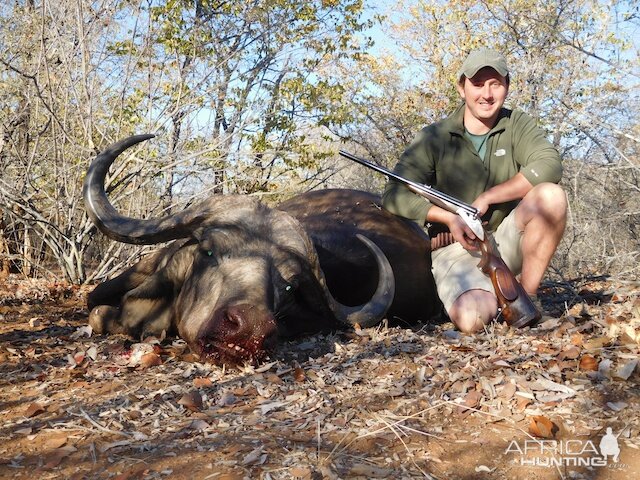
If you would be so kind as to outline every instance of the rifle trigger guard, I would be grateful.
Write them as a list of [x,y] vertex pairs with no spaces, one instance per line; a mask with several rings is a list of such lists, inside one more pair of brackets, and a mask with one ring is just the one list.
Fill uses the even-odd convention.
[[480,241],[483,241],[485,235],[484,229],[480,220],[476,215],[470,213],[462,208],[457,208],[456,212],[471,229],[476,236]]

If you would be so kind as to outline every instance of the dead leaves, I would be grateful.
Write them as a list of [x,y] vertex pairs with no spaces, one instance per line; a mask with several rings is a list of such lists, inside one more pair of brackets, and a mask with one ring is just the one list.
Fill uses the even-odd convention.
[[533,435],[539,438],[550,439],[554,438],[559,431],[559,427],[553,422],[545,416],[534,416],[530,419],[529,428],[529,432]]
[[589,354],[585,354],[580,358],[579,365],[580,370],[585,371],[598,371],[598,362],[595,357]]
[[69,434],[66,432],[48,432],[39,434],[42,438],[42,445],[45,450],[55,450],[60,448],[66,445],[69,440]]
[[604,336],[592,338],[584,342],[583,349],[588,352],[597,352],[601,350],[607,346],[611,344],[611,338]]
[[142,355],[139,360],[139,364],[140,368],[144,369],[163,364],[161,357],[157,353],[153,352],[149,352]]
[[498,393],[499,397],[507,401],[512,399],[516,392],[517,388],[515,383],[511,382],[507,382],[498,389]]
[[200,411],[203,407],[203,400],[201,395],[197,390],[193,390],[186,393],[178,400],[178,404],[182,405],[189,410],[195,412]]
[[74,446],[66,446],[55,449],[46,455],[44,462],[43,470],[51,470],[59,466],[62,461],[67,457],[78,451]]
[[458,408],[458,414],[469,414],[478,407],[482,398],[482,393],[475,390],[472,390],[466,395],[461,403]]
[[25,411],[24,414],[25,417],[33,417],[42,413],[45,411],[45,407],[39,403],[35,402],[29,405]]
[[623,380],[628,380],[635,370],[639,362],[637,358],[634,358],[621,364],[618,368],[613,375],[613,378]]
[[367,464],[361,463],[356,463],[349,471],[349,475],[354,476],[360,476],[366,478],[388,478],[393,475],[393,470],[378,467],[374,465]]
[[193,381],[193,386],[197,388],[206,388],[211,387],[213,386],[213,382],[210,378],[202,377],[195,377]]
[[294,369],[294,373],[293,375],[296,382],[302,382],[306,381],[306,375],[304,371],[305,370],[298,366]]
[[572,360],[577,359],[580,355],[581,351],[579,347],[578,347],[574,345],[563,349],[557,357],[557,360],[562,361],[568,359]]
[[[541,439],[575,438],[579,435],[598,435],[604,426],[631,426],[623,448],[640,447],[640,426],[636,416],[638,400],[624,393],[638,378],[638,344],[635,340],[633,297],[618,293],[619,304],[578,307],[533,329],[514,331],[495,324],[476,336],[464,335],[447,325],[426,331],[381,327],[361,329],[354,333],[310,337],[286,344],[276,357],[261,365],[230,371],[198,362],[181,340],[134,342],[121,336],[94,336],[81,321],[69,323],[62,314],[52,319],[43,311],[20,310],[22,330],[32,337],[12,337],[0,345],[0,355],[13,383],[0,384],[7,441],[0,459],[3,466],[50,468],[60,478],[71,477],[79,463],[109,469],[109,459],[118,459],[112,478],[156,477],[166,477],[155,464],[172,465],[172,455],[184,457],[205,476],[220,473],[217,478],[258,478],[282,474],[302,478],[351,478],[410,478],[423,476],[421,470],[441,478],[470,477],[503,467],[497,459],[466,466],[446,453],[459,442],[465,448],[464,459],[484,448],[468,449],[468,445],[489,445],[491,451],[506,448],[505,434],[528,435]],[[37,332],[27,324],[35,317],[40,323]],[[191,462],[195,455],[206,455],[206,463]],[[52,324],[57,326],[56,335],[46,333]],[[150,467],[135,466],[143,459]]]
[[266,460],[268,455],[264,451],[264,446],[261,445],[253,450],[243,458],[241,464],[244,465],[260,465],[264,464]]

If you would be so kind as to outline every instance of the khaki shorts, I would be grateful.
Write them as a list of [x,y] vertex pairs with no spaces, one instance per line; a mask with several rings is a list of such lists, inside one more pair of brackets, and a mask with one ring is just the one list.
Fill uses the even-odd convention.
[[[470,290],[479,289],[495,293],[491,280],[477,266],[481,257],[480,251],[468,252],[457,242],[432,252],[432,269],[437,288],[438,294],[447,312],[460,295]],[[500,224],[493,236],[499,251],[505,263],[515,275],[520,274],[522,267],[522,252],[521,248],[522,232],[516,226],[514,209]]]

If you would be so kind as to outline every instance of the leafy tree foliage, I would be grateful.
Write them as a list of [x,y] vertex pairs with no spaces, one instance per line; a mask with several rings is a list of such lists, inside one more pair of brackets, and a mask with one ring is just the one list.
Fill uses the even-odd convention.
[[133,133],[157,133],[157,138],[123,156],[106,182],[110,195],[120,210],[137,217],[163,214],[210,192],[257,194],[274,201],[297,190],[336,185],[380,190],[385,179],[336,160],[335,152],[344,142],[390,167],[421,126],[446,116],[459,102],[454,75],[467,52],[483,44],[497,47],[508,56],[513,72],[509,102],[537,116],[566,161],[565,187],[571,199],[571,223],[555,265],[558,272],[611,271],[637,275],[639,210],[638,33],[640,13],[637,2],[590,0],[405,0],[377,3],[374,11],[359,0],[258,0],[247,2],[216,0],[14,0],[0,4],[0,267],[38,276],[49,269],[76,283],[106,276],[138,251],[104,240],[86,218],[81,199],[81,185],[88,162],[106,145]]
[[104,249],[117,248],[94,240],[94,229],[84,216],[81,199],[82,178],[89,160],[107,144],[135,132],[153,132],[160,135],[145,154],[146,164],[134,153],[124,157],[113,174],[117,182],[108,181],[112,197],[121,209],[136,217],[170,210],[176,202],[186,201],[197,192],[274,192],[295,179],[301,181],[318,172],[317,160],[327,154],[307,141],[306,133],[324,113],[313,104],[320,91],[340,90],[339,83],[324,75],[323,68],[340,58],[354,58],[369,46],[355,35],[367,26],[360,18],[364,8],[360,0],[328,0],[321,2],[299,2],[291,0],[262,0],[243,2],[198,0],[136,1],[106,0],[99,2],[60,0],[29,0],[0,7],[0,26],[4,49],[0,57],[0,79],[8,88],[3,89],[1,166],[4,173],[0,191],[10,227],[4,230],[12,245],[9,254],[20,267],[45,264],[43,255],[50,255],[68,280],[85,281],[84,261],[95,257],[92,276],[106,275],[116,254],[104,255]]
[[524,1],[520,0],[399,1],[390,7],[382,26],[389,40],[366,60],[366,68],[358,71],[347,65],[342,72],[347,98],[353,103],[355,113],[352,123],[330,127],[338,136],[355,143],[371,157],[388,166],[394,166],[400,153],[422,126],[444,117],[460,103],[455,76],[468,51],[483,46],[495,48],[507,55],[512,73],[508,105],[523,109],[536,117],[564,158],[566,169],[564,184],[571,200],[572,219],[554,267],[568,275],[589,271],[638,272],[639,245],[637,228],[640,208],[638,201],[639,105],[638,33],[640,12],[637,2],[611,2],[591,0]]

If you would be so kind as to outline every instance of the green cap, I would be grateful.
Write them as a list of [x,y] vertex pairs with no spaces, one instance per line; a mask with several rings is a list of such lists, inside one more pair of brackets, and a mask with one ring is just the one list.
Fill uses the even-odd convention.
[[476,75],[478,71],[485,67],[491,67],[502,76],[506,77],[509,73],[506,61],[503,55],[494,50],[487,48],[483,48],[472,51],[465,60],[458,72],[458,80],[464,75],[467,78],[471,78]]

